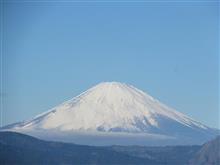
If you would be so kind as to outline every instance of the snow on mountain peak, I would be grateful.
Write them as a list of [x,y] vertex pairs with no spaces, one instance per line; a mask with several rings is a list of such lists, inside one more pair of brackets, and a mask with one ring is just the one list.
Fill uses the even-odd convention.
[[193,120],[185,115],[174,110],[166,106],[144,92],[132,86],[125,83],[113,82],[102,82],[84,92],[76,97],[61,104],[44,113],[39,115],[33,119],[15,126],[14,128],[21,129],[38,129],[68,131],[74,130],[93,131],[116,132],[138,132],[157,133],[168,134],[176,129],[191,130],[189,131],[196,130],[203,131],[209,128]]

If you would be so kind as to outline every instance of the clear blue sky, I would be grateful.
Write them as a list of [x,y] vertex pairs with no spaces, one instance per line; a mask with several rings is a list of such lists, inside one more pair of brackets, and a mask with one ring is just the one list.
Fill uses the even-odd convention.
[[3,101],[3,125],[28,119],[51,108],[60,103],[79,94],[85,90],[102,81],[116,81],[129,83],[146,92],[168,105],[211,127],[219,127],[219,100],[218,96],[219,90],[219,34],[219,28],[218,2],[195,2],[185,3],[181,2],[169,3],[159,2],[155,3],[135,2],[94,2],[89,3],[57,2],[38,3],[24,2],[8,2],[0,5],[3,9],[3,45],[3,89],[0,94]]

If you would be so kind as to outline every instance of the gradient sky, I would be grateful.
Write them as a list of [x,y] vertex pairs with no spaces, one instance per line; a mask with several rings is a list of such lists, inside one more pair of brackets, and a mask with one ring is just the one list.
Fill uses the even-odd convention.
[[192,2],[145,2],[97,2],[93,1],[84,3],[74,2],[50,2],[12,1],[1,3],[2,10],[3,40],[3,88],[1,92],[1,98],[3,102],[3,125],[28,119],[53,107],[60,103],[77,95],[96,84],[103,81],[117,81],[131,84],[144,91],[168,105],[211,127],[219,127],[219,71],[219,10],[219,5],[217,1],[207,2],[196,1]]

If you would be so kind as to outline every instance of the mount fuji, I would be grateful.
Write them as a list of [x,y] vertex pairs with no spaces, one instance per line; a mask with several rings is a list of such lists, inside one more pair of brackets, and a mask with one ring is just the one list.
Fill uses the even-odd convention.
[[44,113],[39,115],[28,121],[17,123],[4,127],[3,130],[7,130],[25,133],[42,139],[58,141],[71,142],[79,144],[96,145],[172,145],[197,144],[201,144],[219,134],[219,130],[211,128],[194,120],[187,116],[165,105],[144,92],[128,84],[116,82],[103,82],[91,88],[79,95],[55,107]]

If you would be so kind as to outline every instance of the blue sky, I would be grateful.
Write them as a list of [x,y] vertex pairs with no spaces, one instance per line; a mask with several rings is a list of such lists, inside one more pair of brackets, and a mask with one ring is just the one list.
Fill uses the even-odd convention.
[[211,127],[219,127],[219,100],[218,96],[219,88],[219,43],[218,39],[219,35],[218,29],[219,23],[218,6],[217,2],[198,2],[185,3],[181,2],[169,3],[159,2],[155,3],[135,2],[94,2],[89,3],[57,2],[38,3],[24,2],[18,3],[9,1],[3,5],[3,88],[1,95],[3,102],[3,125],[28,119],[64,101],[77,95],[96,84],[103,81],[117,81],[131,84],[144,91],[168,105]]

